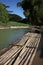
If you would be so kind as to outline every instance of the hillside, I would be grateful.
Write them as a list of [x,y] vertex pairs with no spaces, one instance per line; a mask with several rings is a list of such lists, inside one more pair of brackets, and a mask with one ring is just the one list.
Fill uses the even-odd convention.
[[9,21],[17,21],[18,22],[22,20],[22,17],[18,16],[20,15],[14,14],[9,14]]

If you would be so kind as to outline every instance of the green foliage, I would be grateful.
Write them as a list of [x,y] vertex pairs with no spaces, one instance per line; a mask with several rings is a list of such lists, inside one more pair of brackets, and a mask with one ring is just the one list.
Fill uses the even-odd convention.
[[22,20],[22,17],[18,16],[20,15],[14,14],[9,14],[9,20],[12,21],[17,21],[18,22]]
[[[9,21],[7,24],[7,26],[28,26],[28,24],[16,22],[14,21]],[[0,21],[0,26],[6,26],[6,24],[1,22]]]
[[8,16],[8,12],[6,8],[8,6],[3,5],[5,4],[0,3],[0,21],[4,22],[2,23],[7,23],[9,19]]
[[24,12],[24,14],[29,21],[33,24],[42,24],[42,22],[41,18],[43,18],[43,0],[22,0],[22,2],[17,3],[17,6],[21,6],[23,8]]

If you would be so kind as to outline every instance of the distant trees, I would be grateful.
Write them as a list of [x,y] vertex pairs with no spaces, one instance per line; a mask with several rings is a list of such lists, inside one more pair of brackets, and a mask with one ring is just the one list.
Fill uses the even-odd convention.
[[9,20],[8,13],[7,9],[5,8],[9,7],[4,4],[0,3],[0,21],[2,21],[2,22],[7,24],[8,20]]
[[0,22],[5,23],[7,24],[9,20],[10,21],[14,21],[18,22],[22,20],[22,16],[21,18],[20,16],[15,14],[12,14],[10,13],[14,11],[9,11],[6,9],[10,6],[7,6],[4,4],[0,2]]
[[16,14],[9,14],[9,21],[15,21],[13,22],[17,21],[15,22],[20,22],[22,19],[23,18]]
[[37,25],[43,24],[43,0],[22,0],[22,2],[18,2],[17,5],[18,6],[23,8],[24,12],[23,12],[26,18],[29,22],[29,23]]

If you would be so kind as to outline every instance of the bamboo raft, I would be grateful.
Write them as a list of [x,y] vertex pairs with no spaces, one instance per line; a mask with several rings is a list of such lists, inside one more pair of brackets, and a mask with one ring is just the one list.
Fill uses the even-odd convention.
[[16,43],[18,44],[13,44],[13,47],[7,51],[6,50],[6,54],[5,52],[1,57],[0,55],[0,65],[32,65],[32,62],[36,53],[38,46],[40,41],[41,35],[36,33],[28,33],[26,34],[21,38],[19,42]]

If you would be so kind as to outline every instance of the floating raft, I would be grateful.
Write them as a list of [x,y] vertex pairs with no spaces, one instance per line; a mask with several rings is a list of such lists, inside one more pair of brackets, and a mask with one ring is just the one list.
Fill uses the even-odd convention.
[[28,33],[26,34],[21,38],[19,42],[16,43],[18,44],[14,44],[13,42],[13,47],[11,48],[7,51],[6,50],[6,54],[5,52],[1,57],[0,55],[0,65],[31,65],[35,55],[40,41],[41,35],[42,34],[32,33]]

